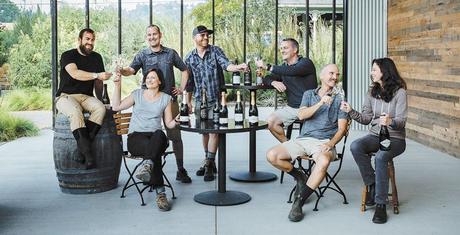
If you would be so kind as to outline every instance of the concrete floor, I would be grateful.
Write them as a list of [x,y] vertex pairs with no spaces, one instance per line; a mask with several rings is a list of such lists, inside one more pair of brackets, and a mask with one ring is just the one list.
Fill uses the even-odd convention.
[[[217,188],[216,182],[204,182],[202,178],[194,175],[203,157],[199,135],[192,133],[184,133],[183,138],[186,151],[185,164],[194,183],[185,185],[175,181],[175,161],[171,158],[165,168],[166,173],[173,182],[177,197],[170,212],[160,212],[156,207],[153,193],[144,194],[148,206],[140,207],[140,199],[132,189],[125,198],[120,198],[121,188],[128,176],[122,168],[119,180],[119,187],[107,192],[88,195],[68,195],[60,192],[54,168],[52,147],[53,133],[50,129],[43,129],[38,137],[22,138],[0,145],[0,234],[201,234],[383,234],[459,234],[455,227],[460,209],[460,204],[456,202],[460,196],[460,160],[412,141],[408,140],[406,152],[395,160],[397,183],[400,201],[400,215],[395,215],[388,210],[389,219],[386,224],[378,225],[372,223],[373,208],[363,213],[359,211],[362,182],[357,168],[348,149],[349,143],[366,132],[352,131],[349,140],[342,170],[337,180],[347,196],[349,204],[343,204],[339,195],[332,191],[327,192],[319,205],[319,212],[312,211],[314,204],[312,198],[303,208],[306,217],[299,223],[291,223],[287,217],[291,205],[286,203],[288,195],[294,182],[290,176],[286,177],[283,185],[276,181],[265,183],[240,183],[227,179],[227,189],[247,192],[253,198],[248,203],[236,206],[218,207],[202,205],[192,201],[195,194]],[[248,134],[229,134],[227,138],[227,173],[248,169]],[[265,160],[265,152],[277,143],[267,130],[257,132],[257,170],[272,172],[279,175],[278,171],[271,167]]]

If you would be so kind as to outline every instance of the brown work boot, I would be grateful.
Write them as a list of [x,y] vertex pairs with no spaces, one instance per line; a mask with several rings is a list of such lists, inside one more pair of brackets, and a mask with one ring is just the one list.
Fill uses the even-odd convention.
[[191,183],[192,181],[190,177],[189,177],[187,172],[184,168],[177,170],[176,179],[177,181],[181,181],[183,183]]
[[210,159],[206,160],[206,161],[204,177],[204,181],[213,181],[215,178],[215,161]]
[[164,193],[158,193],[156,198],[156,202],[158,207],[161,211],[169,211],[171,208],[166,196],[167,195],[163,192]]
[[205,161],[204,159],[203,164],[199,169],[199,170],[196,171],[196,175],[199,176],[203,176],[205,172],[205,168],[206,160]]

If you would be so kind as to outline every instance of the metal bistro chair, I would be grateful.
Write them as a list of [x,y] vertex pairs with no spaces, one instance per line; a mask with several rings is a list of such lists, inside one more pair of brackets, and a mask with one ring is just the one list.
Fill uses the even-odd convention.
[[[350,127],[352,121],[348,120],[346,132],[343,138],[343,144],[341,152],[336,154],[338,154],[337,159],[333,162],[338,162],[339,165],[335,171],[333,171],[332,176],[329,173],[329,168],[326,174],[325,181],[326,179],[326,185],[321,186],[314,192],[318,197],[315,204],[314,211],[318,211],[318,204],[320,200],[324,195],[326,190],[330,189],[338,193],[342,196],[344,200],[343,204],[348,204],[345,193],[343,191],[339,186],[335,180],[336,176],[338,175],[340,171],[342,166],[345,149]],[[293,165],[297,162],[300,169],[308,176],[309,176],[313,167],[315,163],[309,156],[299,156],[292,162]],[[288,203],[292,203],[292,197],[295,190],[297,186],[294,186],[289,195]],[[308,160],[308,164],[309,164],[308,168],[304,168],[302,165],[302,160]]]
[[[388,162],[388,166],[387,168],[390,182],[391,186],[391,192],[388,193],[388,196],[392,199],[390,200],[389,200],[393,208],[393,213],[395,214],[399,214],[399,202],[397,189],[395,177],[395,171],[393,159]],[[361,211],[363,213],[366,209],[366,203],[365,205],[368,189],[369,191],[368,186],[365,185],[362,190]],[[372,153],[371,156],[375,156],[375,153]]]
[[[123,162],[126,169],[129,175],[128,179],[125,184],[122,191],[121,198],[125,198],[125,191],[134,185],[141,199],[141,206],[146,206],[143,196],[143,192],[148,188],[150,193],[154,190],[152,185],[146,185],[141,181],[137,181],[133,176],[138,168],[138,167],[142,165],[146,159],[143,159],[142,156],[135,156],[131,155],[128,151],[123,151]],[[128,133],[130,118],[131,120],[132,113],[117,113],[113,115],[116,125],[117,133],[120,137],[120,141],[122,142],[122,136]],[[172,199],[176,199],[173,187],[167,177],[163,171],[163,177],[166,182],[163,186],[170,188],[172,193]],[[131,170],[128,166],[126,159],[136,160],[141,161]],[[166,163],[166,157],[170,154],[175,153],[172,151],[166,151],[163,155],[162,169]],[[138,186],[140,184],[145,185],[142,189]],[[169,141],[168,146],[169,148]]]
[[[294,127],[294,124],[298,124],[299,126],[299,135],[303,125],[303,121],[297,119],[290,125],[286,128],[286,136],[289,141],[291,139],[292,131]],[[284,176],[284,171],[281,171],[280,178],[280,184],[284,183],[283,182]]]

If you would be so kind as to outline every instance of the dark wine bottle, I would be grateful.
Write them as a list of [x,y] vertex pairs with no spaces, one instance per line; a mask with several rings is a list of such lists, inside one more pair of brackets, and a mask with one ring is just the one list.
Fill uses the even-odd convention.
[[108,94],[107,88],[107,84],[104,84],[103,87],[102,98],[102,102],[107,109],[111,108],[110,107],[110,100]]
[[247,64],[248,68],[244,73],[244,85],[247,86],[251,86],[252,84],[252,77],[251,70],[249,64],[248,65]]
[[221,99],[222,105],[219,116],[219,124],[222,126],[227,126],[228,124],[228,111],[227,107],[226,102],[225,92],[222,92],[221,95],[222,96]]
[[204,87],[202,90],[201,96],[200,113],[200,119],[203,120],[207,120],[208,118],[207,103],[206,94],[206,90]]
[[182,99],[182,103],[180,109],[180,123],[181,125],[185,125],[189,124],[190,119],[189,115],[189,111],[188,106],[186,101],[187,97],[187,91],[184,90],[183,93]]
[[381,125],[381,128],[379,134],[379,140],[380,144],[379,149],[383,151],[387,151],[391,150],[391,144],[389,132],[387,126]]
[[241,100],[241,95],[239,89],[237,92],[237,100],[235,108],[235,117],[234,115],[235,120],[235,124],[238,125],[243,125],[244,118],[243,113],[243,108]]
[[[235,71],[234,73],[233,71],[232,78],[232,84],[236,86],[239,86],[241,82],[241,78],[240,73],[239,71]],[[235,59],[235,65],[238,65],[238,61],[239,60]]]
[[251,91],[251,99],[249,113],[249,122],[250,126],[257,126],[258,124],[258,110],[257,108],[255,95],[255,91]]

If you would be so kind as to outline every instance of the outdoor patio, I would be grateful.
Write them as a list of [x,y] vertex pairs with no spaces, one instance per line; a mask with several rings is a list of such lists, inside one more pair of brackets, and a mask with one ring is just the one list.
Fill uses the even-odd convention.
[[[61,193],[55,174],[53,159],[53,131],[45,127],[37,137],[23,138],[0,145],[0,183],[1,187],[0,200],[0,234],[419,234],[459,234],[454,229],[460,205],[457,201],[460,196],[460,160],[410,140],[405,153],[395,160],[397,186],[400,200],[400,215],[395,215],[388,209],[389,220],[386,224],[378,225],[371,222],[373,208],[363,213],[359,212],[362,182],[355,163],[348,149],[350,142],[366,133],[352,130],[348,143],[343,168],[337,180],[346,194],[349,204],[344,206],[339,195],[329,190],[319,204],[319,211],[313,211],[315,195],[303,206],[305,217],[300,223],[291,223],[287,217],[291,205],[286,203],[289,192],[294,183],[291,177],[287,176],[284,183],[280,185],[279,180],[266,183],[238,183],[227,178],[227,189],[247,192],[253,198],[248,203],[236,206],[216,207],[198,204],[192,199],[195,194],[216,188],[216,182],[204,182],[202,178],[194,175],[202,159],[201,140],[195,133],[183,133],[185,149],[185,164],[194,183],[186,185],[175,181],[175,160],[171,158],[165,168],[165,172],[173,182],[177,197],[170,212],[160,212],[156,207],[154,193],[145,193],[147,206],[140,206],[140,199],[134,190],[128,191],[127,198],[120,198],[122,185],[128,177],[125,170],[121,170],[119,185],[116,189],[103,193],[87,195],[72,195]],[[229,134],[227,138],[227,173],[248,169],[248,134]],[[267,130],[257,132],[257,169],[272,172],[279,175],[278,171],[270,166],[265,159],[265,154],[268,148],[277,143]]]

